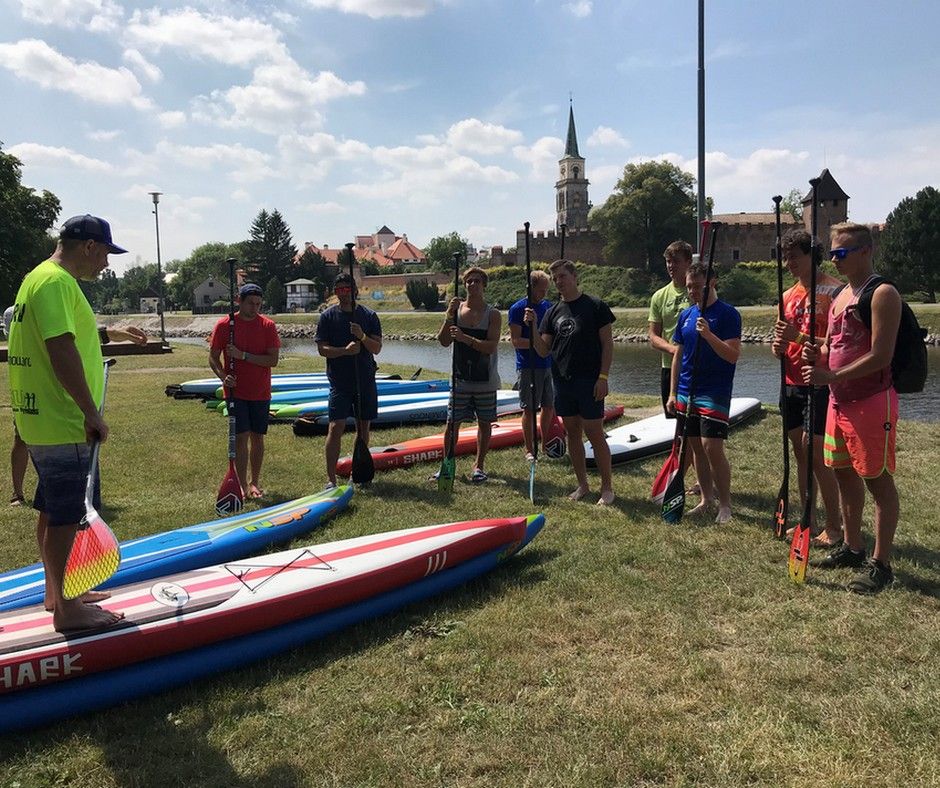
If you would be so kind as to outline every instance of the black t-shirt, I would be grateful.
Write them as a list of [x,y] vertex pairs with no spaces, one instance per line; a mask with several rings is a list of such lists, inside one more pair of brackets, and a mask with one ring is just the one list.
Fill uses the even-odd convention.
[[563,379],[578,378],[595,378],[600,374],[601,354],[600,329],[614,322],[615,318],[607,304],[598,298],[583,293],[572,302],[560,301],[552,305],[544,317],[539,327],[540,333],[552,335],[551,353],[553,374]]

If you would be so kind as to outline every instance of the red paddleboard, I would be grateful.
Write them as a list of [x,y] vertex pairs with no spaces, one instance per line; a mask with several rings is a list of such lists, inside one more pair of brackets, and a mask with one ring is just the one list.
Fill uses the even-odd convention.
[[[443,432],[389,446],[371,448],[371,452],[375,470],[387,470],[408,466],[422,462],[440,461],[444,457]],[[490,449],[496,449],[524,445],[522,418],[493,422]],[[455,456],[468,455],[476,453],[477,426],[460,429],[455,444]],[[352,459],[348,456],[338,460],[336,472],[339,476],[348,477],[351,472]],[[605,409],[604,420],[609,421],[620,417],[623,413],[623,406],[610,406]]]

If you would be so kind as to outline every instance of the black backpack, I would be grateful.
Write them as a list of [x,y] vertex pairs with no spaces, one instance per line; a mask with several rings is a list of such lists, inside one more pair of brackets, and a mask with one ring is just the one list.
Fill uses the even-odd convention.
[[[916,317],[907,302],[902,300],[901,317],[891,367],[894,387],[898,393],[915,393],[923,391],[927,376],[927,363],[926,330],[920,327]],[[880,276],[872,276],[859,296],[857,304],[858,315],[866,327],[871,331],[871,304],[874,291],[878,286],[884,283],[895,286],[890,280]]]

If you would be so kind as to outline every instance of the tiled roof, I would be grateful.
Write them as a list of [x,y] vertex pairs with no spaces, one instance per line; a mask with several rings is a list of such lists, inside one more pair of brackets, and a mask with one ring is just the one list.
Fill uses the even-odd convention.
[[424,260],[426,257],[422,250],[413,245],[405,238],[398,238],[386,251],[386,255],[393,260]]
[[[757,224],[762,225],[766,224],[775,225],[775,214],[772,212],[767,213],[763,212],[742,212],[735,214],[716,214],[712,216],[713,220],[722,222],[723,224],[732,225]],[[792,223],[792,218],[787,213],[786,218],[782,217],[782,221]]]

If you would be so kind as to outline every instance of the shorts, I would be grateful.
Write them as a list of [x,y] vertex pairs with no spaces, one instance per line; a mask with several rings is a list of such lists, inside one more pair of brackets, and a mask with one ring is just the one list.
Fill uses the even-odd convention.
[[529,388],[534,373],[536,411],[538,412],[542,407],[552,407],[554,400],[554,390],[550,368],[518,369],[517,388],[519,392],[520,406],[524,409],[528,409],[531,401],[531,394]]
[[[29,445],[28,450],[38,477],[37,489],[34,498],[33,508],[49,517],[49,526],[78,525],[86,514],[85,493],[92,449],[86,444],[61,444],[57,445]],[[100,478],[96,468],[92,504],[96,509],[100,509]]]
[[247,432],[263,435],[267,433],[270,407],[270,400],[257,401],[252,400],[234,399],[233,405],[236,427],[236,434]]
[[671,413],[666,409],[666,405],[671,393],[671,367],[661,368],[661,399],[665,416],[668,419],[675,419],[676,415]]
[[372,421],[378,416],[377,388],[374,383],[361,388],[359,407],[354,409],[356,402],[356,391],[349,392],[336,388],[331,388],[328,401],[328,421],[344,421],[348,418],[354,417],[361,421]]
[[831,399],[828,409],[824,442],[824,459],[827,466],[836,469],[852,468],[859,477],[866,479],[878,478],[886,471],[893,475],[895,471],[896,432],[898,413],[898,395],[893,387],[863,399],[846,403],[838,403]]
[[[688,420],[688,427],[687,436],[704,438],[726,440],[728,435],[729,427],[727,422],[712,419],[698,415],[692,415]],[[686,417],[684,414],[680,413],[676,415],[677,421],[677,429],[681,432],[684,428],[684,424]]]
[[454,391],[452,397],[453,412],[452,419],[454,423],[458,423],[475,419],[478,423],[493,423],[496,419],[496,392],[467,393]]
[[[785,427],[788,432],[797,428],[804,428],[809,399],[809,387],[786,385],[784,398],[779,404]],[[814,434],[820,436],[824,435],[829,401],[829,389],[827,385],[823,387],[816,387],[814,394]]]
[[594,387],[598,378],[573,378],[569,379],[555,378],[555,406],[556,414],[563,417],[568,416],[578,416],[586,420],[603,419],[604,407],[604,400],[594,400]]

